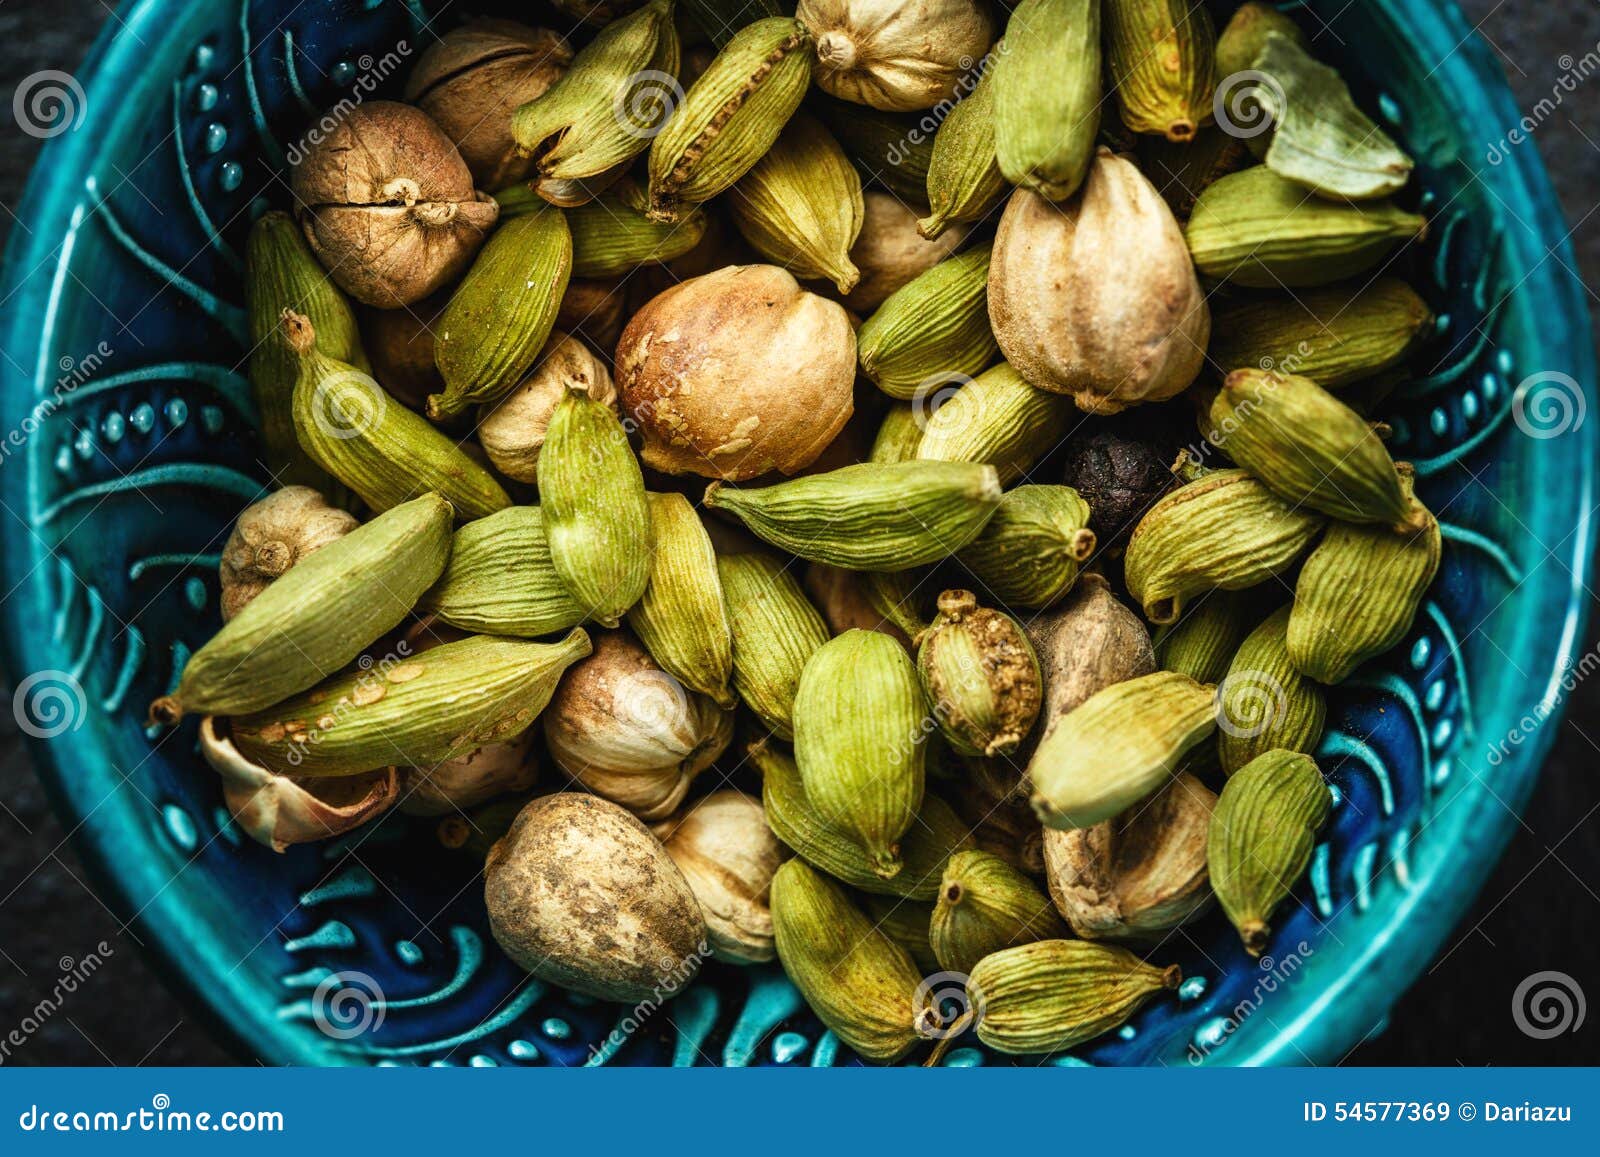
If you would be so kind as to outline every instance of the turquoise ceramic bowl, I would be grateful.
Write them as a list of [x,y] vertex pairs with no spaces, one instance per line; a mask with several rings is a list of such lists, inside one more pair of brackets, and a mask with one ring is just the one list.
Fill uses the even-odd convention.
[[[405,40],[411,52],[428,37],[417,0],[137,0],[123,8],[80,73],[82,121],[46,146],[6,256],[0,399],[0,492],[5,508],[4,652],[41,774],[107,898],[152,950],[169,980],[245,1053],[272,1062],[570,1064],[596,1058],[614,1062],[830,1065],[851,1059],[805,1010],[778,969],[711,967],[661,1014],[636,1027],[626,1013],[527,981],[487,938],[476,874],[394,816],[347,839],[278,856],[239,838],[188,728],[160,735],[142,727],[143,709],[216,626],[216,553],[234,513],[258,492],[240,284],[240,246],[253,215],[285,196],[280,164],[289,136]],[[1219,919],[1165,946],[1190,976],[1180,999],[1156,1002],[1119,1033],[1075,1051],[1068,1064],[1334,1062],[1379,1025],[1465,912],[1506,840],[1556,728],[1538,719],[1558,708],[1582,624],[1593,535],[1595,424],[1580,417],[1595,401],[1588,325],[1560,215],[1532,146],[1503,146],[1519,116],[1484,43],[1440,0],[1321,0],[1308,5],[1319,43],[1413,154],[1431,231],[1411,273],[1442,316],[1438,340],[1388,405],[1397,456],[1416,462],[1424,496],[1446,525],[1445,563],[1409,638],[1337,693],[1321,761],[1340,798],[1294,912],[1278,929],[1270,963],[1247,960]],[[328,999],[343,992],[369,1022],[346,1027]],[[968,1046],[949,1063],[994,1061]]]

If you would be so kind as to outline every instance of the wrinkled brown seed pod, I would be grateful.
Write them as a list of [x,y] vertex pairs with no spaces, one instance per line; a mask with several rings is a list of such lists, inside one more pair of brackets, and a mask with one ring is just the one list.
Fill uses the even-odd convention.
[[341,288],[361,302],[386,309],[413,304],[460,277],[498,219],[498,208],[490,196],[475,190],[472,175],[450,138],[420,109],[387,100],[358,105],[319,139],[292,165],[291,184],[299,221],[314,252]]
[[816,39],[815,84],[833,96],[884,111],[906,111],[929,108],[955,97],[962,79],[989,48],[995,34],[988,6],[977,0],[800,0],[797,13]]
[[968,235],[969,226],[948,227],[935,241],[923,238],[918,231],[918,214],[897,197],[880,191],[869,190],[864,193],[864,218],[858,239],[850,251],[850,259],[860,273],[860,280],[843,301],[848,308],[864,316],[871,313],[892,294],[959,249]]
[[498,403],[479,409],[478,439],[493,466],[502,474],[519,482],[536,483],[537,464],[552,414],[569,389],[584,389],[592,399],[616,409],[617,393],[605,364],[590,350],[568,334],[553,331],[530,374]]
[[722,790],[688,803],[679,814],[657,826],[654,831],[694,892],[706,921],[713,956],[737,963],[762,963],[776,958],[768,899],[772,877],[785,856],[781,845],[766,824],[761,802],[735,790]]
[[1078,936],[1088,939],[1143,941],[1157,939],[1201,914],[1212,902],[1206,864],[1208,829],[1217,796],[1192,775],[1182,773],[1158,793],[1119,816],[1084,829],[1044,831],[1043,847],[1050,897]]
[[322,495],[306,486],[287,486],[248,506],[240,515],[222,552],[220,568],[220,611],[224,622],[229,620],[291,566],[324,545],[344,536],[359,524],[347,511],[328,505]]

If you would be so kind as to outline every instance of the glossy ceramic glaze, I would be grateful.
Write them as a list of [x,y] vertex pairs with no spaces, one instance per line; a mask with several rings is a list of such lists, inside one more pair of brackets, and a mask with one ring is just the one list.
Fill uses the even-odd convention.
[[[83,122],[47,146],[7,251],[0,425],[4,430],[4,646],[42,774],[105,892],[180,988],[250,1055],[277,1062],[502,1064],[655,1063],[828,1065],[851,1059],[808,1013],[778,968],[713,967],[653,1018],[574,997],[525,979],[487,938],[475,865],[433,848],[426,822],[395,815],[346,839],[280,856],[240,839],[187,727],[165,735],[143,727],[143,709],[216,626],[216,555],[234,513],[258,492],[240,284],[242,240],[254,215],[287,199],[280,166],[312,113],[382,75],[389,92],[429,34],[425,5],[397,0],[141,0],[126,7],[82,70]],[[1558,212],[1532,147],[1486,156],[1518,118],[1490,55],[1449,5],[1430,0],[1327,0],[1309,5],[1333,30],[1316,41],[1413,155],[1431,233],[1411,272],[1442,317],[1434,343],[1386,407],[1396,455],[1416,462],[1422,493],[1446,526],[1444,565],[1409,638],[1336,693],[1321,758],[1339,797],[1310,874],[1265,961],[1249,961],[1219,919],[1165,946],[1189,977],[1179,998],[1156,1002],[1123,1029],[1056,1064],[1334,1062],[1375,1028],[1451,932],[1499,853],[1555,728],[1526,726],[1525,716],[1558,708],[1581,625],[1592,538],[1594,422],[1550,438],[1526,436],[1510,418],[1516,384],[1541,371],[1571,375],[1594,406],[1588,328]],[[995,1063],[976,1047],[956,1047],[946,1064]]]

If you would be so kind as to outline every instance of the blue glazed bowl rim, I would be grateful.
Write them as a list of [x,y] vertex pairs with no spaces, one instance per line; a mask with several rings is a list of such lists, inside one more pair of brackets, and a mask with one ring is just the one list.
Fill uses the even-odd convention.
[[[166,0],[129,0],[102,31],[78,75],[86,78],[83,123],[46,143],[30,179],[4,259],[2,300],[18,299],[3,326],[13,361],[0,365],[0,398],[51,377],[42,360],[61,288],[23,288],[30,274],[58,259],[56,250],[71,229],[76,176],[91,170],[90,160],[109,136],[118,110],[118,78],[143,68],[144,39],[160,36]],[[139,866],[115,861],[115,831],[73,814],[63,784],[72,771],[62,748],[37,739],[30,744],[37,771],[103,899],[133,930],[162,978],[235,1053],[270,1063],[321,1064],[332,1060],[304,1038],[284,1033],[242,969],[232,969],[218,956],[213,939],[185,936],[186,917],[179,896],[156,885],[154,898],[140,906]],[[1331,1026],[1319,1014],[1359,993],[1375,1017],[1382,1016],[1438,950],[1435,937],[1399,938],[1405,912],[1421,902],[1449,905],[1450,921],[1439,926],[1440,938],[1460,919],[1488,869],[1462,872],[1450,896],[1413,893],[1363,949],[1361,965],[1388,953],[1383,968],[1351,966],[1291,1020],[1229,1057],[1237,1064],[1297,1063],[1311,1053],[1342,1051],[1363,1034],[1361,1027]],[[1493,177],[1521,193],[1517,200],[1533,214],[1532,224],[1558,261],[1537,261],[1527,292],[1538,294],[1547,317],[1561,317],[1570,323],[1549,340],[1565,344],[1560,363],[1573,369],[1593,407],[1595,370],[1588,318],[1562,213],[1538,152],[1530,148],[1509,152]],[[1371,0],[1419,52],[1438,56],[1437,81],[1507,125],[1522,117],[1487,46],[1450,0]],[[1571,433],[1582,440],[1575,455],[1582,517],[1572,529],[1567,598],[1556,659],[1540,698],[1552,701],[1564,671],[1574,659],[1588,619],[1587,584],[1595,546],[1594,519],[1595,461],[1600,439],[1595,423],[1584,423]],[[1520,783],[1529,784],[1554,740],[1554,729],[1545,726],[1504,760]],[[0,631],[0,649],[10,672],[23,670],[21,631]],[[32,363],[37,369],[23,374],[14,367]],[[1506,828],[1496,842],[1495,853],[1510,832]],[[7,548],[6,571],[16,552]]]

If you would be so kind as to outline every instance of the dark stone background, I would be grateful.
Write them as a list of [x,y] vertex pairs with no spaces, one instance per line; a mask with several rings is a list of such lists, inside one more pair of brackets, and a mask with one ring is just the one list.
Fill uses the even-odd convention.
[[[1530,973],[1555,968],[1578,979],[1590,997],[1600,999],[1600,743],[1600,685],[1590,681],[1573,693],[1553,754],[1520,828],[1480,899],[1429,973],[1399,1001],[1387,1030],[1352,1053],[1347,1064],[1519,1065],[1600,1063],[1600,1008],[1578,1031],[1550,1040],[1533,1040],[1517,1030],[1509,1014],[1512,991]],[[6,1062],[18,1064],[218,1064],[232,1059],[163,986],[84,881],[84,871],[36,781],[10,713],[0,711],[0,1036],[54,985],[60,957],[83,957],[84,947],[109,937],[114,951],[94,981]],[[1548,94],[1563,70],[1557,60],[1568,53],[1580,56],[1600,42],[1600,6],[1593,0],[1554,0],[1533,6],[1498,0],[1461,0],[1461,6],[1500,53],[1506,73],[1524,109]],[[1535,135],[1565,207],[1592,311],[1600,318],[1600,221],[1594,220],[1600,183],[1600,99],[1587,92],[1542,123]],[[40,69],[75,70],[101,26],[116,17],[102,0],[0,0],[0,110],[9,110],[15,84]],[[22,134],[6,111],[0,160],[0,237],[8,236],[39,142]]]

